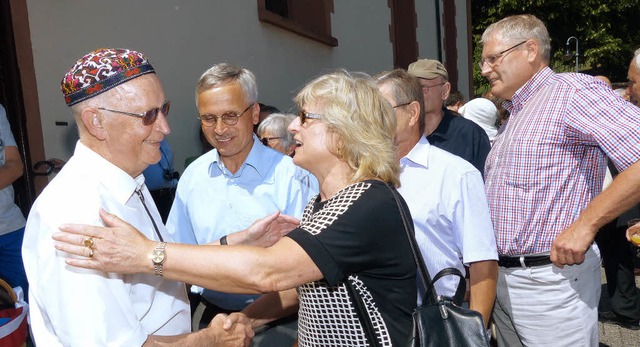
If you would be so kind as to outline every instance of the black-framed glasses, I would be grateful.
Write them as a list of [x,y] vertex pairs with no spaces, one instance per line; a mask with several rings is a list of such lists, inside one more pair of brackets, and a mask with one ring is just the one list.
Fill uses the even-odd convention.
[[502,51],[495,54],[490,55],[485,58],[482,58],[478,64],[481,70],[482,70],[485,63],[492,69],[500,63],[511,51],[527,42],[529,40],[525,40],[521,42]]
[[240,113],[230,112],[225,113],[221,116],[217,116],[212,114],[199,115],[197,117],[203,125],[208,127],[213,126],[217,123],[218,119],[221,119],[224,124],[232,126],[238,123],[238,118],[247,112],[255,103],[252,103]]
[[121,114],[125,115],[138,117],[142,118],[143,124],[146,125],[150,125],[154,123],[157,119],[158,113],[162,113],[166,118],[169,112],[170,106],[170,101],[168,100],[160,107],[154,108],[143,113],[137,113],[115,110],[109,109],[101,107],[98,107],[99,110],[102,110]]
[[278,139],[282,139],[282,137],[264,137],[260,139],[263,145],[270,147],[272,147],[269,145],[270,141],[272,141]]
[[298,114],[298,116],[300,120],[300,124],[303,125],[307,119],[321,119],[322,117],[321,115],[307,112],[305,111],[299,111]]
[[411,101],[409,102],[408,102],[400,104],[393,106],[391,107],[395,109],[396,108],[406,106],[412,103],[412,101]]

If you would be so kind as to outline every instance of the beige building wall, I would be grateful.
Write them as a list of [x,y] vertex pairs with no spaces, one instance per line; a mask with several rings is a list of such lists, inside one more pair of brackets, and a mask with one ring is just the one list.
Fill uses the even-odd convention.
[[[393,67],[393,52],[389,39],[390,11],[387,0],[334,0],[334,12],[332,16],[332,34],[338,41],[338,47],[331,47],[258,20],[257,0],[27,0],[46,156],[67,159],[72,155],[77,137],[73,120],[62,98],[59,87],[62,76],[79,57],[92,50],[101,47],[124,47],[139,50],[149,57],[164,85],[167,96],[173,102],[169,119],[172,132],[167,138],[174,151],[176,169],[182,171],[185,158],[200,153],[197,113],[194,102],[194,86],[200,75],[213,64],[227,62],[244,66],[253,71],[258,79],[260,101],[277,107],[284,111],[293,110],[292,96],[310,79],[322,73],[338,68],[361,71],[373,74]],[[418,39],[420,49],[432,46],[433,36],[423,29],[430,21],[426,18],[433,15],[432,7],[419,0],[415,2],[419,18]],[[68,125],[55,125],[65,121]]]

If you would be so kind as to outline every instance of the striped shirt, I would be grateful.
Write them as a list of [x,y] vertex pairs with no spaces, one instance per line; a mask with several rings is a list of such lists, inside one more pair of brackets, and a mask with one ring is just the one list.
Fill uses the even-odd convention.
[[486,191],[497,241],[498,253],[502,255],[522,255],[549,252],[556,236],[571,224],[594,197],[601,192],[608,156],[621,172],[640,158],[640,109],[625,101],[604,84],[587,75],[571,73],[557,74],[547,67],[540,71],[514,94],[511,101],[505,102],[504,107],[512,113],[508,122],[501,128],[487,159],[485,170]]

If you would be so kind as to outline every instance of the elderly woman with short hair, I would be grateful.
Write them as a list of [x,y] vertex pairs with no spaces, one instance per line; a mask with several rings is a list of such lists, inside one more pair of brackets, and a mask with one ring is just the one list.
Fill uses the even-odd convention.
[[292,114],[273,113],[260,123],[257,130],[257,135],[261,140],[264,145],[272,148],[286,155],[293,156],[295,148],[295,143],[292,133],[288,131],[288,126],[297,116]]
[[[222,291],[242,293],[273,293],[264,296],[244,310],[255,327],[276,319],[284,312],[299,308],[299,346],[369,346],[368,336],[373,335],[381,346],[405,346],[413,326],[411,315],[416,303],[416,268],[400,212],[410,215],[404,200],[395,201],[393,189],[399,182],[399,164],[395,157],[394,139],[396,124],[392,109],[370,77],[341,71],[316,78],[300,91],[295,100],[300,109],[299,117],[290,124],[296,143],[294,162],[314,174],[320,183],[320,193],[306,207],[300,225],[271,247],[227,246],[167,244],[162,274],[168,278]],[[68,258],[67,264],[110,272],[131,273],[154,273],[154,265],[149,259],[157,243],[144,238],[134,229],[114,216],[102,213],[107,228],[78,225],[62,226],[65,232],[55,235],[57,248],[80,256],[89,256],[86,247],[81,246],[86,237],[93,237],[93,258]],[[360,320],[357,309],[358,303],[362,306],[368,321]]]

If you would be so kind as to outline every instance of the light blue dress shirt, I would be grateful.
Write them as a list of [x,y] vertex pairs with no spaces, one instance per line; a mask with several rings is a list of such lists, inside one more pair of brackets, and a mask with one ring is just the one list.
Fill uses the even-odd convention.
[[[465,273],[464,264],[486,260],[497,260],[497,248],[481,174],[473,165],[461,158],[431,145],[423,135],[420,140],[408,154],[400,160],[402,172],[400,176],[401,185],[398,190],[407,203],[413,218],[417,242],[431,277],[444,268],[454,267]],[[455,276],[447,276],[435,282],[438,295],[453,296],[458,282]],[[419,285],[419,303],[424,291]]]
[[[296,166],[291,158],[263,145],[254,134],[254,144],[246,160],[235,174],[226,169],[216,149],[203,154],[186,168],[178,184],[176,195],[167,223],[167,228],[176,242],[195,244],[204,244],[215,241],[228,234],[245,229],[256,220],[277,211],[300,219],[304,208],[318,192],[318,184],[316,178],[307,171]],[[231,299],[219,300],[209,298],[211,302],[221,307],[233,310],[240,309],[245,305]]]

